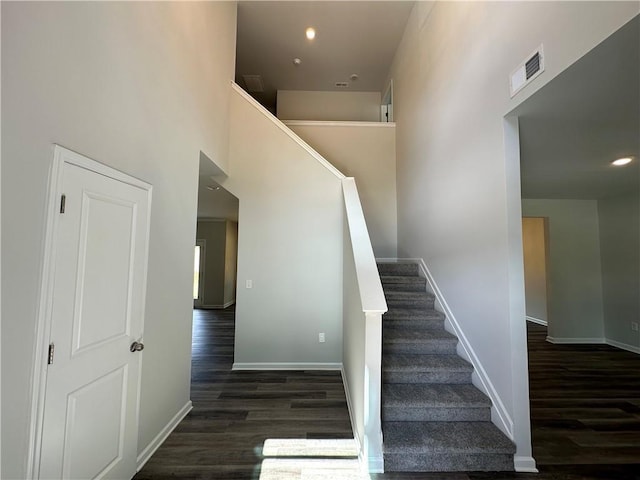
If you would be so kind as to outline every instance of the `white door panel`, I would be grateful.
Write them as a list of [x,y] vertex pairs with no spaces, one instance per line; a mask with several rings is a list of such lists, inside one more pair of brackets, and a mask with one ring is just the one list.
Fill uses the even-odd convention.
[[51,479],[131,478],[135,473],[137,448],[139,377],[142,352],[132,353],[129,348],[132,342],[142,338],[148,228],[149,190],[133,185],[70,163],[64,162],[59,195],[65,195],[64,212],[59,214],[54,245],[54,278],[50,340],[55,346],[53,363],[48,366],[41,446],[40,478]]

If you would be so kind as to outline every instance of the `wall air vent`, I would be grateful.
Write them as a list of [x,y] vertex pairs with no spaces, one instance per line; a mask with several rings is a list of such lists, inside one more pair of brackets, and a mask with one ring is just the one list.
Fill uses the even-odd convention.
[[349,83],[347,82],[335,82],[335,87],[338,88],[347,88],[349,87]]
[[260,75],[242,75],[245,85],[247,92],[264,92],[264,88],[262,80]]
[[513,97],[523,88],[535,78],[544,71],[544,64],[543,47],[541,44],[532,54],[513,71],[510,77],[510,87],[511,97]]

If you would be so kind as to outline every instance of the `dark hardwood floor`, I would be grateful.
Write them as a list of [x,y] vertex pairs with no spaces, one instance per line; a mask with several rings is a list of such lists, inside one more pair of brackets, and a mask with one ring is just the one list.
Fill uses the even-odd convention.
[[[158,479],[244,479],[267,480],[311,479],[353,480],[370,478],[359,473],[342,381],[338,372],[233,372],[234,307],[224,310],[194,310],[192,385],[191,396],[194,408],[136,476],[135,480]],[[549,480],[640,480],[640,356],[604,346],[557,346],[545,342],[546,328],[529,324],[529,339],[533,447],[540,474],[528,474],[480,472],[444,474],[371,474],[373,480],[477,480],[526,479]]]

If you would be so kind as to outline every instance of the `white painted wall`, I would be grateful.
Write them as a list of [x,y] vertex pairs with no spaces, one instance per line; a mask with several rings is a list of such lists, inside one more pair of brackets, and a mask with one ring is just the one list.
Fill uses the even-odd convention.
[[287,90],[277,90],[277,117],[282,120],[312,120],[343,121],[363,121],[380,122],[380,114],[381,96],[380,92],[301,91]]
[[[239,89],[234,89],[231,98],[229,176],[223,186],[239,199],[238,270],[238,286],[236,302],[235,367],[242,368],[259,364],[267,368],[282,365],[341,363],[342,349],[342,265],[343,215],[341,177],[328,169],[281,129],[278,120]],[[326,343],[317,343],[320,331],[326,334]],[[252,281],[253,289],[245,288],[247,279]]]
[[525,217],[522,219],[523,233],[523,249],[525,284],[526,310],[526,316],[543,322],[547,322],[547,262],[545,217]]
[[356,179],[359,194],[374,252],[377,258],[395,258],[397,254],[397,226],[395,136],[395,125],[388,123],[358,123],[287,121],[288,126],[345,175]]
[[139,450],[143,450],[189,400],[192,290],[199,150],[226,167],[228,136],[229,83],[234,74],[236,8],[233,2],[182,3],[76,2],[2,3],[2,350],[2,478],[25,478],[30,402],[30,387],[43,252],[46,196],[54,142],[153,184],[148,281],[140,414]]
[[629,194],[597,200],[600,225],[600,234],[604,319],[605,334],[608,339],[636,349],[640,349],[640,333],[631,329],[631,322],[640,322],[640,199],[638,191]]
[[602,275],[600,253],[600,239],[597,200],[565,200],[527,199],[522,201],[523,216],[548,216],[549,262],[548,335],[554,341],[565,341],[569,339],[585,339],[585,343],[604,339],[602,287]]
[[[518,126],[503,123],[507,113],[639,12],[638,2],[437,2],[433,8],[418,1],[409,21],[390,74],[394,82],[394,116],[396,123],[398,214],[398,256],[424,259],[512,418],[517,446],[516,467],[532,467],[530,443],[526,351],[526,333],[524,329],[524,286],[521,274],[515,274],[513,258],[521,251],[521,213],[517,200],[519,192],[517,156],[505,150],[505,140],[517,150],[517,142],[511,138]],[[510,100],[508,79],[511,72],[542,42],[545,50],[545,71],[514,98]]]

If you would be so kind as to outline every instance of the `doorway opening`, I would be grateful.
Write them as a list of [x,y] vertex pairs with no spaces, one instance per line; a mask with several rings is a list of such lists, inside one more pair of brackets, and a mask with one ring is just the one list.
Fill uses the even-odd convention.
[[385,93],[382,98],[381,107],[381,122],[386,123],[390,123],[394,121],[393,116],[393,80],[391,80],[389,85]]

